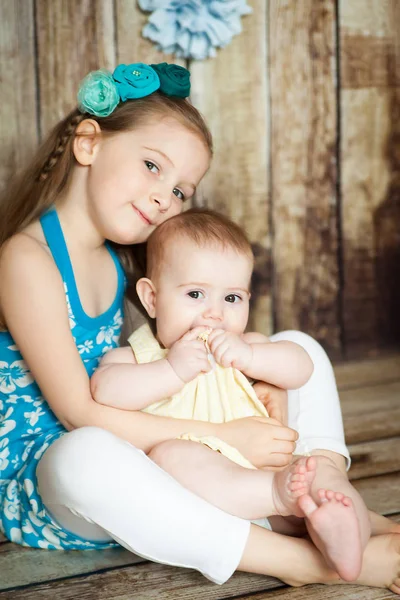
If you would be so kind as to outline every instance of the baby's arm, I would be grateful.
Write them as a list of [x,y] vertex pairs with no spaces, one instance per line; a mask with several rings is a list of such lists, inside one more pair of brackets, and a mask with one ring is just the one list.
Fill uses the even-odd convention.
[[128,346],[112,350],[105,355],[91,379],[91,392],[94,399],[100,404],[128,410],[141,410],[151,404],[176,393],[183,387],[184,383],[178,376],[167,359],[163,359],[149,363],[137,364],[132,348]]
[[[265,381],[284,389],[296,389],[304,385],[310,378],[314,369],[313,363],[309,355],[303,347],[291,341],[284,341],[270,342],[265,336],[263,341],[252,341],[248,342],[252,350],[252,358],[249,366],[247,370],[246,375],[255,379]],[[250,334],[245,334],[245,342],[246,338]]]
[[197,328],[188,332],[173,344],[169,350],[166,358],[152,362],[137,364],[133,351],[130,347],[117,348],[106,354],[100,364],[91,381],[91,390],[93,398],[99,403],[117,408],[132,410],[140,410],[153,403],[169,397],[181,390],[185,383],[192,380],[200,373],[210,371],[210,366],[204,344],[196,338],[203,328]]
[[313,371],[313,363],[307,352],[298,344],[288,341],[270,342],[268,338],[258,333],[246,333],[240,336],[219,330],[215,330],[210,334],[209,341],[210,348],[217,361],[224,366],[232,366],[242,371],[247,377],[266,382],[283,389],[297,389],[308,381]]
[[296,343],[284,340],[276,342],[272,342],[265,336],[261,334],[252,332],[243,334],[242,339],[251,346],[252,353],[252,357],[249,365],[245,372],[247,376],[257,380],[265,381],[284,389],[296,389],[304,385],[310,378],[313,372],[314,366],[312,361],[309,355],[303,347]]

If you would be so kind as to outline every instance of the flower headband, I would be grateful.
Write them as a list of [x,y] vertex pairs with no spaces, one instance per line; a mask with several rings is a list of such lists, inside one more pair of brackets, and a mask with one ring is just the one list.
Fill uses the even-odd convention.
[[129,65],[119,64],[112,73],[104,69],[90,72],[82,81],[78,92],[78,109],[83,113],[88,113],[100,117],[105,117],[111,114],[119,103],[131,99],[141,98],[149,95],[158,90],[167,95],[184,98],[190,95],[190,72],[184,68],[174,64],[163,63],[147,65],[142,63],[134,63]]

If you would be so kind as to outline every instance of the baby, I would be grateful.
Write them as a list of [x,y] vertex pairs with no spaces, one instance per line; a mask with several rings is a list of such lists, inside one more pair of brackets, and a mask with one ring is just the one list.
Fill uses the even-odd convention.
[[[133,353],[129,352],[128,360],[137,365],[157,363],[151,367],[156,377],[162,364],[168,365],[176,376],[174,388],[166,395],[165,386],[160,393],[153,389],[154,378],[147,380],[145,398],[141,389],[139,398],[130,386],[127,399],[120,379],[112,384],[114,398],[110,403],[121,408],[138,409],[161,416],[219,423],[252,416],[268,418],[268,412],[255,393],[248,378],[262,380],[285,389],[296,388],[306,383],[314,369],[311,360],[302,346],[284,341],[272,345],[264,335],[244,332],[249,316],[250,282],[254,260],[250,244],[241,229],[221,215],[207,211],[190,210],[157,231],[148,241],[148,278],[142,278],[137,285],[138,295],[149,316],[156,319],[157,333],[156,338],[147,323],[135,331],[128,340]],[[197,437],[188,432],[178,438],[199,442],[223,454],[238,464],[248,468],[255,468],[238,450],[216,437]],[[104,399],[106,380],[111,371],[101,376],[106,366],[121,360],[120,350],[106,354],[92,383],[92,392],[99,403],[110,404],[109,400]],[[181,226],[188,227],[188,237]]]
[[[264,381],[284,389],[296,389],[304,385],[312,375],[313,365],[309,356],[301,346],[289,341],[270,342],[268,338],[258,333],[245,333],[249,314],[250,284],[254,261],[250,244],[242,230],[228,219],[211,211],[192,209],[170,219],[158,227],[148,240],[147,253],[147,277],[137,281],[137,293],[150,318],[155,319],[156,336],[146,323],[129,337],[130,347],[115,349],[105,355],[92,379],[92,395],[97,402],[129,410],[140,410],[161,416],[181,419],[221,423],[247,417],[268,418],[268,413],[251,386],[251,380]],[[217,436],[196,436],[186,429],[180,434],[181,451],[171,468],[161,465],[185,486],[225,510],[240,517],[255,520],[274,515],[304,517],[307,504],[301,505],[301,497],[312,503],[311,486],[319,467],[315,457],[296,457],[290,465],[279,471],[256,469],[239,450]],[[352,502],[345,494],[319,490],[319,501],[327,503],[332,500],[350,515],[343,527],[353,527],[355,543],[354,554],[361,556],[360,532]],[[326,545],[319,535],[312,537],[328,561],[337,567],[334,557],[341,548],[326,551]],[[151,458],[158,457],[152,450]]]

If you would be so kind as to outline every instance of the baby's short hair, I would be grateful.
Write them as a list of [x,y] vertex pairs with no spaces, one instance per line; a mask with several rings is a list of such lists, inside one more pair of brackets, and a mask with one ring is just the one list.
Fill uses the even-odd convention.
[[243,229],[227,217],[212,210],[197,208],[192,208],[169,219],[156,228],[147,241],[147,277],[154,277],[162,264],[164,252],[172,238],[185,238],[191,241],[199,247],[207,247],[211,246],[222,248],[230,248],[247,257],[253,265],[254,257],[249,239]]

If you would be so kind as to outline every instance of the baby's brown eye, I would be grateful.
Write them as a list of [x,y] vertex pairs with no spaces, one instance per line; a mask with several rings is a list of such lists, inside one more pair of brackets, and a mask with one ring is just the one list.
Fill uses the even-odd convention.
[[194,299],[198,299],[202,296],[202,292],[195,290],[197,291],[191,291],[188,293],[189,297],[193,298]]
[[229,294],[229,295],[225,297],[225,301],[230,302],[228,303],[233,303],[238,302],[241,300],[240,296],[236,294]]

